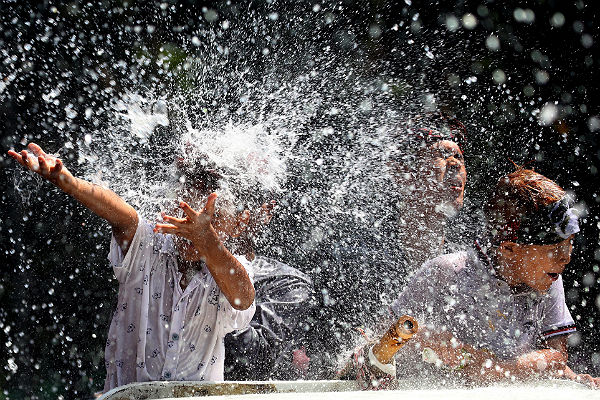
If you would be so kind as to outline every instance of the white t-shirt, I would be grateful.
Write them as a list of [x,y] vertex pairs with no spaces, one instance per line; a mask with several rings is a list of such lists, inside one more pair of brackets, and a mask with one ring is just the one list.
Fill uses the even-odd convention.
[[562,278],[554,282],[547,293],[540,294],[527,287],[512,288],[495,274],[491,266],[473,250],[440,256],[425,263],[408,281],[405,289],[391,306],[391,310],[396,318],[406,313],[417,319],[420,324],[436,329],[445,328],[461,342],[489,350],[502,359],[510,359],[534,350],[540,339],[546,339],[552,336],[574,332],[576,327],[565,302]]
[[[222,293],[205,265],[197,272],[183,292],[179,284],[182,274],[178,271],[177,260],[172,236],[154,233],[152,225],[140,218],[135,235],[125,256],[113,237],[110,250],[109,259],[119,284],[118,302],[111,324],[105,350],[105,362],[107,373],[104,391],[129,383],[159,380],[195,380],[218,381],[223,380],[224,368],[224,336],[231,331],[247,327],[255,311],[255,304],[243,311],[235,310]],[[240,256],[239,261],[247,268],[248,261]]]

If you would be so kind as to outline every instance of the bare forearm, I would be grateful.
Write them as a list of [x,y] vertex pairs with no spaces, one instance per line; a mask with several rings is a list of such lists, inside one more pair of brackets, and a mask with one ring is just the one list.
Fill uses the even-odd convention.
[[18,153],[13,150],[8,150],[8,155],[17,161],[20,165],[41,176],[77,200],[93,212],[108,221],[120,246],[126,251],[137,227],[137,214],[134,209],[113,192],[109,190],[75,177],[70,173],[57,156],[45,153],[41,147],[34,143],[29,143],[26,150],[22,150]]
[[234,309],[244,310],[250,307],[254,300],[254,289],[246,271],[240,263],[225,247],[221,242],[217,233],[212,225],[212,221],[214,217],[214,206],[217,197],[216,193],[210,193],[204,208],[201,212],[194,211],[186,202],[180,202],[180,206],[186,215],[184,219],[163,214],[164,224],[156,224],[154,231],[169,234],[173,234],[191,241],[197,253],[205,262],[213,278]]
[[530,377],[533,374],[541,375],[552,374],[558,370],[562,370],[566,367],[567,359],[566,355],[554,349],[543,349],[528,353],[520,357],[516,361],[517,366],[515,370],[517,373],[521,373],[524,378]]
[[108,222],[111,226],[115,238],[121,247],[127,249],[137,227],[138,218],[135,210],[114,192],[108,189],[68,174],[61,177],[55,184],[62,190],[69,195],[74,198],[91,211]]
[[543,376],[555,376],[557,371],[562,370],[566,367],[566,357],[561,353],[553,349],[542,349],[525,354],[513,360],[498,360],[493,356],[485,360],[481,355],[475,356],[474,362],[470,367],[471,371],[470,375],[477,379],[481,379],[488,382],[498,382],[503,380],[515,378],[525,380]]
[[254,300],[255,292],[250,279],[246,271],[239,261],[219,242],[209,247],[212,250],[206,253],[206,263],[209,270],[215,281],[234,309],[244,310],[250,307]]

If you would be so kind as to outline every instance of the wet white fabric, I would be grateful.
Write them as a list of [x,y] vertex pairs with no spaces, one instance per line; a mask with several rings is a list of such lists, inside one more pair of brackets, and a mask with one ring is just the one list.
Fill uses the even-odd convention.
[[539,340],[557,333],[565,334],[575,331],[574,322],[565,302],[562,278],[554,282],[547,293],[539,294],[528,288],[511,288],[507,283],[496,276],[492,268],[478,257],[475,251],[469,251],[443,255],[427,262],[409,279],[405,289],[391,307],[393,314],[398,317],[404,314],[409,314],[416,318],[420,324],[435,329],[446,329],[454,334],[456,338],[462,342],[492,351],[500,358],[507,359],[515,357],[535,349]]
[[[107,373],[104,391],[129,383],[159,380],[171,380],[222,381],[224,372],[224,336],[231,331],[247,327],[255,311],[255,304],[243,311],[235,310],[222,293],[205,265],[194,276],[183,292],[179,284],[182,275],[179,271],[172,236],[154,233],[153,226],[140,218],[136,233],[125,256],[113,237],[110,250],[109,259],[119,284],[118,302],[111,324],[105,350],[105,362]],[[237,259],[247,268],[249,262],[243,257]]]

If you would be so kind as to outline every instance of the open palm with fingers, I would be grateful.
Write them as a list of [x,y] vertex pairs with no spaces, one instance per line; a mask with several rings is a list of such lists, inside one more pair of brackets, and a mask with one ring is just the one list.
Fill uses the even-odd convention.
[[62,180],[72,177],[70,173],[59,158],[53,155],[46,154],[41,147],[34,143],[30,143],[27,147],[27,150],[23,150],[18,153],[12,150],[8,151],[9,155],[26,168],[38,174],[58,186],[60,186]]
[[217,195],[213,192],[209,197],[203,210],[199,212],[195,210],[185,202],[180,202],[180,208],[185,212],[185,217],[181,218],[163,214],[163,219],[166,223],[157,223],[154,228],[155,232],[170,234],[186,239],[193,243],[195,248],[201,255],[205,255],[215,243],[220,243],[219,237],[212,224],[214,213],[215,203]]

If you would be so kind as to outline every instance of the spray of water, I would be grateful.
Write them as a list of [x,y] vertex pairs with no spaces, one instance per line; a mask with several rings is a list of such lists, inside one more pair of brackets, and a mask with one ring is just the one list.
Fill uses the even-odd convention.
[[194,127],[192,120],[176,103],[163,100],[146,99],[138,95],[130,95],[125,99],[117,102],[110,129],[106,132],[98,132],[84,138],[84,142],[79,144],[79,160],[84,167],[84,177],[110,187],[135,206],[146,217],[154,217],[156,209],[164,207],[170,202],[177,200],[175,190],[184,179],[180,169],[214,168],[221,177],[222,184],[218,191],[220,201],[246,206],[249,200],[257,200],[260,193],[281,193],[286,174],[285,155],[287,150],[282,147],[281,139],[293,139],[292,134],[284,136],[282,132],[271,132],[265,124],[236,124],[229,122],[225,124],[199,128]]
[[[482,180],[499,172],[508,155],[517,160],[545,159],[550,155],[570,153],[558,166],[566,175],[588,169],[596,173],[595,161],[581,154],[594,153],[576,139],[597,131],[599,125],[586,96],[586,79],[571,86],[557,87],[562,54],[554,55],[548,40],[536,41],[549,20],[554,40],[578,33],[574,47],[590,48],[593,39],[584,25],[585,4],[574,15],[563,6],[543,7],[532,22],[529,13],[489,4],[461,5],[447,9],[405,0],[393,14],[387,2],[327,2],[228,2],[202,9],[180,4],[131,2],[105,7],[90,2],[28,7],[4,2],[0,20],[4,33],[0,48],[3,71],[0,94],[6,116],[7,146],[15,148],[34,140],[65,158],[65,164],[82,177],[113,189],[149,220],[177,198],[172,189],[180,182],[175,159],[185,153],[188,163],[204,162],[220,170],[228,184],[220,189],[220,198],[245,205],[275,198],[280,206],[258,250],[311,274],[316,285],[321,316],[306,322],[308,329],[322,324],[324,341],[343,343],[352,327],[365,322],[365,316],[390,300],[397,278],[380,274],[391,269],[399,279],[405,274],[394,261],[399,244],[395,229],[411,188],[398,187],[388,163],[405,149],[394,133],[406,125],[414,114],[437,109],[433,94],[423,87],[435,88],[477,125],[472,142],[479,147],[470,153],[469,180]],[[52,355],[71,354],[57,372],[69,378],[56,378],[51,390],[72,390],[82,358],[86,369],[102,364],[95,351],[83,351],[74,345],[87,342],[92,329],[98,350],[105,332],[109,271],[91,282],[88,276],[98,274],[105,262],[105,251],[85,253],[84,267],[69,265],[74,232],[54,230],[43,239],[48,244],[60,243],[53,254],[31,239],[53,225],[45,211],[46,225],[20,212],[2,221],[19,276],[7,275],[0,288],[28,294],[7,301],[0,326],[7,336],[6,370],[36,376],[32,368],[53,371],[55,358],[27,352],[33,342],[48,344]],[[92,221],[55,192],[39,190],[43,183],[20,170],[11,185],[19,195],[13,203],[35,196],[29,204],[49,201],[65,220],[85,219],[77,226],[83,238],[97,240],[99,250],[106,241]],[[585,290],[566,288],[570,304],[594,304],[595,264],[582,260]],[[585,115],[588,131],[571,130],[560,121],[570,116]],[[593,59],[585,50],[571,53],[568,64],[590,67]],[[70,317],[78,306],[76,318],[82,320],[95,312],[100,320],[75,331]],[[84,284],[100,297],[86,304],[71,289]],[[42,285],[38,297],[12,284],[23,281],[27,285]],[[363,306],[365,281],[377,295],[368,300],[373,308]],[[65,277],[55,273],[57,266],[75,271]],[[41,326],[47,327],[50,339],[33,332]],[[554,137],[552,127],[560,123],[561,135]],[[370,247],[369,259],[356,257]],[[589,243],[588,250],[592,254],[598,243]],[[376,269],[373,259],[386,265]],[[598,352],[590,358],[598,366]],[[94,383],[80,383],[87,391]],[[484,193],[481,182],[475,193]]]
[[[240,98],[239,108],[232,110],[230,105],[203,107],[214,102],[206,97],[211,88],[201,86],[194,91],[197,95],[175,91],[161,98],[144,97],[138,94],[128,94],[114,103],[108,128],[85,135],[78,145],[79,153],[78,159],[87,178],[110,187],[134,205],[144,216],[154,215],[157,205],[173,199],[172,189],[178,177],[175,165],[175,158],[183,158],[187,166],[202,162],[213,167],[224,177],[220,197],[245,205],[249,202],[264,200],[266,196],[276,197],[282,204],[281,212],[299,214],[298,219],[305,222],[301,230],[309,230],[307,238],[296,238],[298,246],[306,249],[313,248],[334,228],[339,217],[354,219],[373,227],[389,216],[381,213],[394,212],[380,205],[389,202],[395,190],[390,184],[389,157],[394,151],[391,137],[406,117],[393,101],[389,85],[384,81],[360,82],[347,65],[343,70],[300,72],[294,77],[280,77],[276,69],[260,81],[250,83],[233,73],[229,75],[229,86],[241,85],[252,90]],[[223,68],[219,64],[210,73],[203,64],[201,74],[215,75]]]
[[[252,208],[274,198],[278,204],[275,219],[256,240],[258,252],[273,256],[311,274],[319,291],[317,302],[332,317],[324,317],[322,341],[333,344],[337,335],[352,335],[352,326],[373,322],[385,303],[391,300],[405,273],[397,261],[398,242],[396,220],[402,200],[390,163],[409,151],[398,142],[398,131],[409,123],[411,107],[399,105],[393,82],[359,77],[350,66],[318,70],[311,66],[309,71],[300,69],[296,75],[281,74],[275,69],[253,83],[234,73],[229,73],[227,84],[231,92],[245,92],[235,108],[207,95],[214,92],[213,82],[195,82],[200,86],[192,92],[175,90],[159,98],[130,94],[116,101],[110,113],[109,128],[91,133],[78,143],[80,168],[86,178],[110,187],[150,220],[156,219],[159,210],[169,209],[177,199],[173,190],[182,179],[176,160],[181,158],[186,166],[216,169],[224,182],[218,191],[220,205]],[[199,73],[214,76],[222,70],[222,64],[215,64],[213,72],[203,63]],[[423,101],[433,108],[431,96],[423,96]],[[314,320],[307,329],[314,329],[323,322]],[[369,280],[368,287],[363,287],[364,278]],[[357,256],[369,255],[361,261]]]

